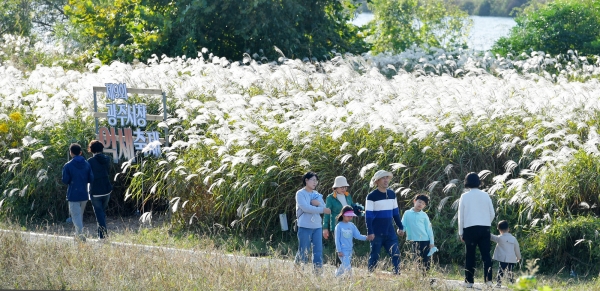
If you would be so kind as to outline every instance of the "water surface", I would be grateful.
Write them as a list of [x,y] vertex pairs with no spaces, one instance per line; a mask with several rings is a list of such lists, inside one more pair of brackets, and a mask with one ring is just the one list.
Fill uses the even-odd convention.
[[[511,28],[516,25],[516,23],[513,18],[505,17],[492,17],[470,16],[473,22],[473,25],[468,38],[467,43],[469,47],[478,50],[489,50],[498,39],[503,36],[507,36]],[[372,13],[363,13],[356,16],[358,17],[351,22],[358,26],[362,26],[372,20],[374,16]]]

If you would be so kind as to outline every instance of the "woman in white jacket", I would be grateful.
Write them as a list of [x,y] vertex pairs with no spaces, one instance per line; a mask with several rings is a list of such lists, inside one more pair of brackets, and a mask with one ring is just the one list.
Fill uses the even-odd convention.
[[481,183],[477,173],[472,172],[466,175],[464,183],[465,188],[470,190],[462,195],[459,202],[458,221],[459,234],[461,241],[465,243],[466,254],[465,263],[465,281],[466,287],[472,287],[474,282],[476,248],[479,247],[484,267],[484,280],[486,285],[492,286],[492,259],[490,255],[491,246],[490,237],[490,227],[495,215],[494,208],[489,194],[478,189]]

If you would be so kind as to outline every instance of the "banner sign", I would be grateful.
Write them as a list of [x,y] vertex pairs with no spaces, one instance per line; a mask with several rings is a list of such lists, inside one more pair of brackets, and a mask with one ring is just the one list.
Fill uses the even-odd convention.
[[[154,94],[163,94],[163,116],[155,115],[147,115],[146,104],[129,104],[119,100],[128,101],[128,90],[125,83],[108,83],[103,87],[94,87],[94,106],[96,122],[96,130],[97,138],[104,146],[104,153],[113,155],[113,160],[116,164],[119,160],[128,160],[135,159],[137,152],[142,151],[146,156],[151,155],[157,157],[161,155],[161,141],[159,132],[155,131],[145,131],[141,130],[148,124],[148,119],[166,121],[166,96],[160,89],[140,89],[130,88],[129,93]],[[96,92],[106,92],[106,98],[110,103],[106,104],[107,113],[98,112],[96,94]],[[108,127],[98,127],[98,118],[107,118]],[[168,136],[168,130],[165,130],[165,136]]]

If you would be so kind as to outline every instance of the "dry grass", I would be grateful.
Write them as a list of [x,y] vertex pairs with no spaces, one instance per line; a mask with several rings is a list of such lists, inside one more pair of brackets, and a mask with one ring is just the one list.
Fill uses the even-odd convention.
[[[310,267],[297,268],[289,261],[277,259],[261,259],[231,256],[218,251],[192,251],[103,243],[98,243],[90,240],[86,243],[77,243],[55,239],[43,239],[31,240],[21,234],[1,232],[0,237],[0,288],[32,289],[141,290],[213,290],[217,289],[234,290],[308,290],[321,289],[334,290],[349,289],[372,290],[431,290],[429,282],[415,272],[407,270],[401,276],[393,276],[380,271],[371,276],[360,266],[356,267],[353,277],[339,280],[333,276],[333,267],[327,266],[323,276],[319,277],[313,275]],[[438,285],[434,290],[452,290],[449,286]]]
[[[354,273],[351,278],[338,279],[333,276],[334,267],[327,264],[323,276],[314,276],[311,266],[297,267],[290,261],[276,257],[268,258],[254,258],[227,254],[211,245],[202,249],[187,250],[120,243],[100,243],[90,239],[85,243],[76,243],[71,240],[52,236],[33,238],[18,232],[0,232],[0,289],[58,289],[97,290],[311,290],[319,289],[328,290],[461,290],[456,281],[445,280],[456,275],[456,270],[440,269],[438,265],[432,275],[440,279],[431,287],[428,277],[423,277],[405,257],[401,276],[395,276],[381,270],[371,275],[366,271],[366,257],[355,258]],[[556,290],[593,290],[600,287],[596,281],[563,280],[557,277],[538,277],[539,286],[548,284]],[[384,262],[382,270],[390,268],[389,262]]]

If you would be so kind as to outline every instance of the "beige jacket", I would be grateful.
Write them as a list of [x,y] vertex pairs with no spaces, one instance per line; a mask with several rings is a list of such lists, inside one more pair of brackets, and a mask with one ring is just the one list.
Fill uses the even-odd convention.
[[501,262],[508,263],[517,263],[517,260],[521,259],[520,249],[519,244],[516,238],[512,234],[508,233],[505,233],[498,236],[491,234],[491,240],[497,243],[493,256],[493,259]]

